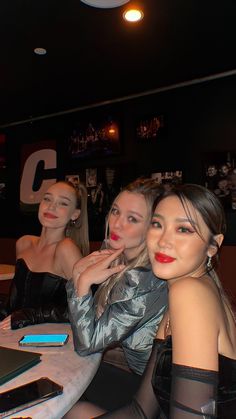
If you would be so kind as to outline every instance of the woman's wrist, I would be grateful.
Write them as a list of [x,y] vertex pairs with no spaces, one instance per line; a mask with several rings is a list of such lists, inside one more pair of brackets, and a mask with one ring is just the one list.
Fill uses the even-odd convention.
[[81,297],[88,294],[90,292],[91,286],[93,284],[90,284],[83,274],[82,272],[77,280],[76,291],[77,289],[77,294],[80,298]]

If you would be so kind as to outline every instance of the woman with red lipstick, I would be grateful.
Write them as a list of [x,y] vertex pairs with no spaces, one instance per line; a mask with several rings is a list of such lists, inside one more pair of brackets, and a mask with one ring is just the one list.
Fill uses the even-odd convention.
[[86,188],[80,183],[76,189],[71,182],[57,182],[49,188],[39,206],[38,218],[42,226],[41,237],[27,235],[20,238],[16,245],[16,253],[17,259],[15,276],[13,280],[7,305],[0,313],[0,318],[6,317],[0,324],[0,328],[10,328],[14,329],[38,323],[49,322],[63,322],[68,321],[67,299],[65,285],[72,275],[72,269],[75,262],[88,254],[89,245],[87,215],[87,195]]
[[[86,393],[86,397],[105,407],[119,406],[130,400],[136,390],[151,352],[152,343],[158,326],[166,308],[167,298],[167,288],[165,282],[158,279],[152,273],[146,247],[146,236],[150,223],[154,200],[162,191],[159,185],[151,179],[138,179],[126,187],[115,199],[108,215],[107,235],[106,244],[111,253],[104,255],[103,260],[90,266],[81,273],[79,261],[75,266],[73,276],[74,284],[71,280],[67,285],[68,299],[75,348],[78,353],[83,356],[93,353],[106,351],[106,362],[102,362],[97,374]],[[100,285],[94,297],[90,291],[93,284]],[[114,346],[119,349],[111,351]],[[116,363],[114,357],[118,358]]]
[[148,249],[153,271],[157,276],[167,281],[169,290],[169,307],[162,320],[155,339],[151,356],[144,374],[141,386],[130,405],[116,411],[99,415],[100,410],[88,404],[81,405],[81,414],[77,419],[84,419],[94,417],[106,419],[201,419],[234,419],[236,412],[236,328],[235,315],[214,269],[218,251],[222,243],[225,230],[225,221],[223,208],[215,195],[210,191],[198,185],[183,185],[165,194],[159,201],[155,210],[147,237]]

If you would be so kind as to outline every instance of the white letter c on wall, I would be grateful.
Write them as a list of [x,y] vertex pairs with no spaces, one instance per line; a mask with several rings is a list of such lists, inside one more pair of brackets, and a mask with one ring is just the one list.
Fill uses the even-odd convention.
[[37,204],[41,201],[43,196],[46,191],[52,184],[56,182],[56,179],[42,179],[41,184],[39,189],[35,191],[33,190],[33,186],[35,179],[37,166],[41,160],[44,164],[44,170],[56,168],[57,159],[56,155],[56,151],[52,149],[41,149],[31,154],[27,159],[24,166],[21,180],[20,189],[20,200],[23,205],[32,205]]

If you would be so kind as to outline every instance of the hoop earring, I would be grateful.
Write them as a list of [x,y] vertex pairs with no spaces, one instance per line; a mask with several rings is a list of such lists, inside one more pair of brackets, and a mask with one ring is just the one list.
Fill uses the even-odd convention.
[[207,268],[210,269],[212,268],[212,263],[211,260],[212,262],[212,257],[210,256],[208,256],[207,264]]

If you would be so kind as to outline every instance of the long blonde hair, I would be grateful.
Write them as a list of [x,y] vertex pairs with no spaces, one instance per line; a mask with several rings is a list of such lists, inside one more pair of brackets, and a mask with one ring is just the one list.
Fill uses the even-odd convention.
[[[146,245],[146,241],[144,241],[141,250],[137,256],[131,260],[127,260],[127,259],[123,253],[113,262],[113,266],[117,265],[121,263],[126,265],[125,269],[121,272],[113,275],[106,281],[100,285],[98,290],[95,296],[95,300],[97,307],[97,316],[99,317],[104,310],[108,300],[110,293],[112,289],[115,285],[123,276],[126,271],[134,268],[147,266],[150,262],[149,259]],[[147,206],[148,210],[148,224],[150,223],[152,215],[153,209],[153,205],[158,196],[163,192],[163,188],[154,180],[149,178],[138,178],[124,188],[122,190],[115,199],[108,214],[106,224],[106,232],[105,245],[107,246],[108,241],[109,225],[109,218],[114,204],[121,194],[126,191],[131,193],[143,195],[146,201]]]
[[76,244],[80,249],[83,256],[89,255],[89,230],[88,225],[87,202],[87,190],[85,186],[81,183],[75,186],[72,182],[68,181],[61,181],[61,183],[64,183],[70,186],[74,190],[76,197],[76,208],[80,210],[80,216],[74,221],[69,222],[66,228],[66,236],[71,238]]

